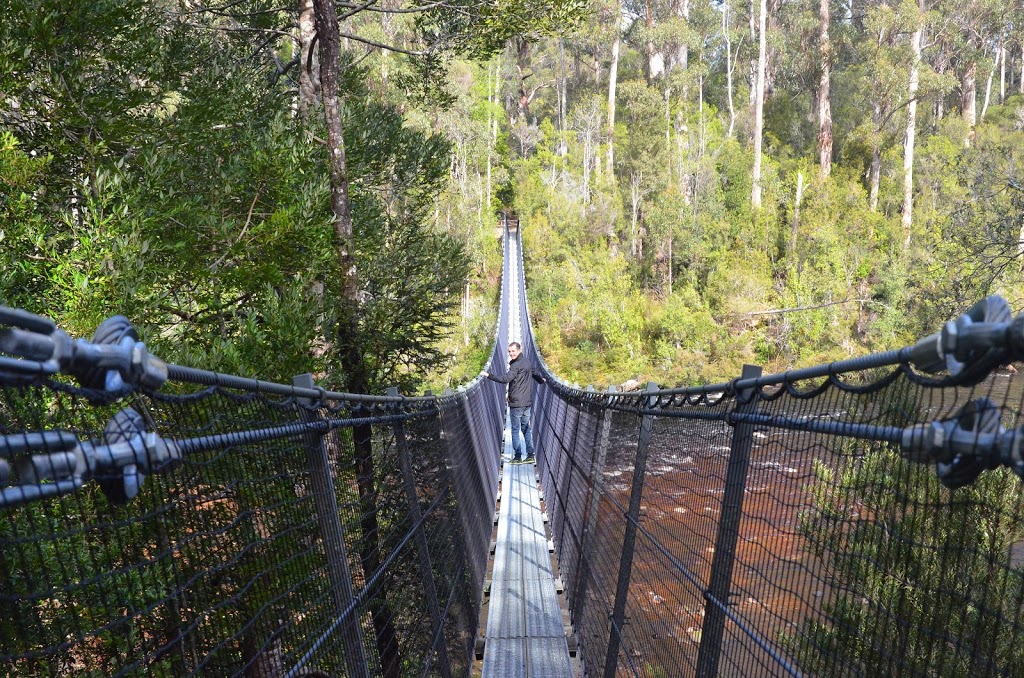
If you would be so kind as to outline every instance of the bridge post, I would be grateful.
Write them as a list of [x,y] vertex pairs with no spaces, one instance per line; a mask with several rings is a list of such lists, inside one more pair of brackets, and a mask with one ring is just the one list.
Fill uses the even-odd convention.
[[[700,678],[713,678],[717,676],[733,570],[736,546],[738,539],[750,454],[755,426],[748,423],[737,423],[734,428],[721,513],[716,539],[709,586],[705,594],[705,611],[697,664],[696,675]],[[737,413],[751,413],[757,410],[757,389],[751,388],[737,394]],[[762,367],[744,364],[740,379],[749,379],[761,376]]]
[[[355,678],[370,678],[370,671],[364,649],[362,630],[359,624],[359,607],[352,607],[354,596],[351,575],[333,477],[326,447],[321,434],[311,432],[304,435],[309,475],[310,487],[314,500],[325,553],[333,603],[339,616],[350,610],[348,617],[340,627],[348,673]],[[315,403],[309,398],[299,398],[297,402],[305,407],[298,407],[299,418],[304,422],[315,422],[318,418],[317,412],[305,409]],[[311,374],[306,373],[293,377],[293,386],[309,389],[316,388]]]
[[[620,631],[623,627],[634,552],[635,540],[639,518],[649,445],[652,433],[654,416],[650,415],[642,415],[632,481],[630,500],[626,523],[613,611],[609,628],[609,639],[604,672],[604,678],[615,678],[621,639]],[[649,396],[640,401],[641,408],[647,408],[655,405],[656,397]],[[647,391],[653,391],[657,389],[655,382],[648,382]]]
[[[437,651],[440,662],[439,668],[443,678],[451,678],[452,672],[442,630],[443,620],[440,610],[426,535],[422,527],[416,531],[414,540],[429,610],[435,635],[434,645],[431,649]],[[393,423],[393,427],[406,497],[409,507],[410,525],[418,524],[422,516],[417,490],[413,466],[403,421],[399,420]],[[385,393],[390,396],[400,396],[397,387],[389,387]],[[439,641],[441,646],[436,647]]]
[[[604,492],[604,484],[603,473],[610,432],[612,413],[610,409],[606,408],[602,411],[600,424],[596,432],[597,436],[591,471],[592,481],[586,515],[586,522],[581,539],[580,555],[577,570],[575,591],[571,600],[574,624],[582,624],[590,572],[590,562],[593,536],[597,529],[600,500]],[[613,384],[609,388],[609,393],[614,394],[617,388]]]

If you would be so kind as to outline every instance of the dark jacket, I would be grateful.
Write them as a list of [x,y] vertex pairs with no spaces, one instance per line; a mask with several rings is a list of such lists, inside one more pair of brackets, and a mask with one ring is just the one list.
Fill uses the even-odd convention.
[[502,376],[488,373],[488,378],[496,382],[508,384],[508,401],[509,407],[529,407],[532,402],[532,386],[530,376],[539,383],[543,383],[547,380],[537,371],[529,360],[521,353],[516,359],[510,362],[508,372]]

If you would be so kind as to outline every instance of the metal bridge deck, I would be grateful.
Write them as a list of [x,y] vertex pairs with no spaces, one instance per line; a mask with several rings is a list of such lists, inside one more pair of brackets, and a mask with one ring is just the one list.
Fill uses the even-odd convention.
[[486,678],[572,678],[573,673],[555,585],[534,464],[510,464],[510,447],[506,453],[493,573],[482,676]]

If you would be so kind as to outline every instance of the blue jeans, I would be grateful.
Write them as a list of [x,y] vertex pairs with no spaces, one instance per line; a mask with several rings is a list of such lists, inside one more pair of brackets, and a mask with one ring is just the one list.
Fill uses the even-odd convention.
[[511,440],[515,458],[520,458],[522,448],[519,434],[521,429],[525,441],[527,457],[534,457],[532,434],[530,423],[531,409],[530,406],[519,408],[510,408]]

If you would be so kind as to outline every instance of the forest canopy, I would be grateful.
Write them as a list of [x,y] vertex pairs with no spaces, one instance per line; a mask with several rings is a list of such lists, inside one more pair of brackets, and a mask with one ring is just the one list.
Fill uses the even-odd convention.
[[95,3],[4,2],[0,40],[0,299],[52,317],[74,334],[87,336],[104,317],[122,312],[136,323],[150,347],[170,360],[287,381],[295,373],[312,370],[334,387],[358,390],[454,385],[480,368],[492,339],[500,249],[495,238],[498,210],[513,209],[523,223],[530,307],[539,345],[554,370],[569,380],[602,385],[635,377],[673,384],[730,378],[744,361],[779,369],[904,345],[992,291],[1021,301],[1024,69],[1021,2],[709,2],[704,0],[385,3],[301,2],[289,7],[259,1],[213,4],[121,0]]

